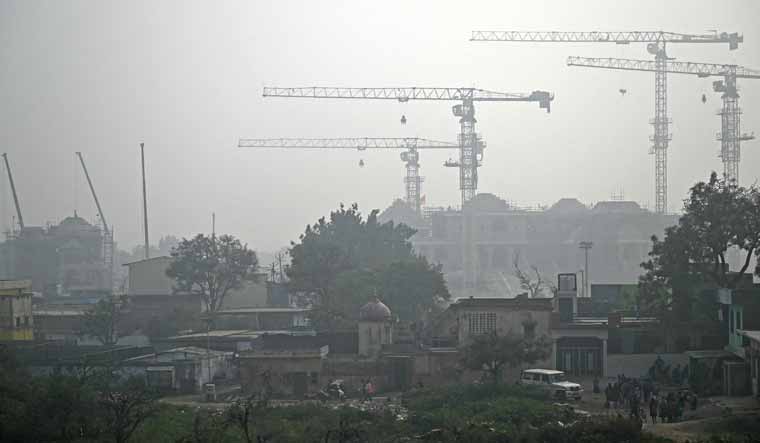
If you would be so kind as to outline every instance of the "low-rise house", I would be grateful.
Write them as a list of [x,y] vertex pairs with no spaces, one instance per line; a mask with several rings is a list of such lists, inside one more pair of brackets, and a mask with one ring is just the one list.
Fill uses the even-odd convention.
[[308,317],[309,310],[304,308],[288,307],[268,307],[250,307],[228,308],[217,311],[214,315],[214,324],[215,328],[224,329],[246,329],[263,331],[270,330],[279,330],[300,329],[307,328],[309,324]]
[[254,342],[251,350],[239,352],[239,367],[242,390],[246,393],[254,393],[268,383],[273,393],[278,396],[301,398],[305,395],[317,392],[321,389],[324,381],[321,377],[324,365],[328,355],[329,347],[323,344],[321,339],[317,337],[297,337],[281,335],[267,335],[261,337]]
[[181,347],[130,358],[121,363],[120,368],[125,374],[142,376],[146,378],[148,385],[164,391],[175,391],[185,393],[200,393],[204,385],[222,379],[231,379],[235,377],[235,368],[233,364],[233,353],[204,349],[196,347]]

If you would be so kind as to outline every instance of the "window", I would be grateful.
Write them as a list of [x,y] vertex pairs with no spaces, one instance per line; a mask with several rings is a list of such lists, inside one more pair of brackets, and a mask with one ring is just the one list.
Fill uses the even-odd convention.
[[30,323],[29,320],[29,316],[24,316],[24,326],[28,327]]
[[470,334],[483,334],[496,330],[496,314],[491,312],[480,312],[478,313],[470,313],[468,323]]
[[16,328],[19,328],[21,325],[21,317],[16,317],[15,320],[15,324]]

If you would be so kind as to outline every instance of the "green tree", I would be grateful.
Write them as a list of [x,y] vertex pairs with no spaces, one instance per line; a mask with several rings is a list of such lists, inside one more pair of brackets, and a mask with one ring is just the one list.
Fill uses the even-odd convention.
[[494,383],[500,382],[503,376],[503,372],[506,367],[517,368],[524,364],[530,364],[547,359],[551,353],[551,343],[547,337],[529,338],[516,334],[510,331],[505,334],[499,334],[496,330],[492,332],[475,336],[470,344],[465,347],[461,363],[466,369],[485,372]]
[[[675,330],[679,328],[694,330],[695,325],[706,326],[715,320],[713,307],[703,294],[711,287],[735,289],[747,270],[753,254],[757,255],[760,244],[760,194],[756,187],[745,188],[737,186],[732,182],[721,179],[713,172],[707,182],[700,182],[691,187],[689,198],[684,201],[684,213],[680,218],[677,225],[667,228],[663,240],[653,236],[649,259],[641,265],[644,271],[639,280],[639,307],[643,313],[663,318],[663,337],[672,337]],[[731,270],[727,259],[727,252],[732,249],[742,255],[740,268]],[[682,322],[688,318],[688,325]]]
[[96,305],[85,312],[80,329],[80,335],[87,335],[95,338],[102,344],[106,346],[112,346],[116,344],[120,336],[119,326],[122,314],[126,301],[125,297],[113,296],[97,301]]
[[[695,271],[707,276],[720,288],[735,289],[750,265],[752,255],[757,253],[760,246],[760,193],[755,186],[747,188],[738,186],[732,181],[720,179],[714,171],[707,182],[699,182],[691,188],[689,198],[685,201],[684,214],[680,219],[676,229],[680,238],[678,247],[686,247],[681,252]],[[742,256],[740,268],[732,271],[726,259],[727,251],[732,248],[736,249]],[[665,240],[665,247],[671,245]]]
[[404,319],[412,320],[420,310],[428,309],[440,299],[445,300],[450,297],[439,266],[431,265],[424,258],[415,255],[409,240],[414,234],[415,230],[403,224],[379,223],[377,219],[378,210],[372,211],[365,219],[355,204],[348,208],[343,205],[336,211],[331,212],[329,219],[321,218],[315,224],[307,226],[297,243],[293,242],[289,251],[291,260],[286,270],[290,285],[295,290],[304,292],[311,296],[314,307],[311,314],[312,323],[319,329],[335,329],[350,325],[354,322],[360,306],[375,295],[379,295]]
[[175,291],[195,294],[200,297],[207,313],[214,313],[220,308],[226,295],[232,290],[241,288],[244,281],[252,278],[258,267],[258,260],[255,252],[231,235],[209,236],[199,234],[191,239],[184,239],[173,249],[171,254],[174,259],[165,273],[176,281]]
[[419,318],[421,314],[428,310],[437,308],[445,301],[451,298],[442,271],[442,266],[430,264],[424,256],[418,256],[407,260],[390,263],[379,272],[380,292],[386,304],[393,308],[393,313],[403,320],[413,321]]
[[[743,188],[721,178],[713,172],[707,182],[700,182],[694,185],[684,203],[684,214],[680,218],[677,225],[667,228],[663,240],[653,236],[649,259],[641,265],[645,272],[639,279],[640,308],[644,312],[665,318],[678,319],[704,317],[709,313],[695,307],[707,307],[699,295],[701,291],[711,285],[721,288],[735,289],[749,267],[753,254],[757,255],[760,247],[760,194],[756,187]],[[740,268],[732,270],[726,258],[727,252],[732,249],[742,254]]]

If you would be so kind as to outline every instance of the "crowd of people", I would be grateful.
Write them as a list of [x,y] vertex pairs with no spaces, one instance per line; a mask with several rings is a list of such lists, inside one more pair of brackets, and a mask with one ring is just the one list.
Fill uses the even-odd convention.
[[645,409],[648,405],[650,419],[654,425],[658,420],[662,423],[679,421],[688,405],[694,411],[697,407],[697,395],[687,390],[676,390],[665,393],[660,388],[652,379],[629,378],[624,375],[619,375],[615,381],[608,384],[604,391],[605,397],[605,408],[611,410],[628,411],[630,418],[639,420],[643,422],[647,420]]

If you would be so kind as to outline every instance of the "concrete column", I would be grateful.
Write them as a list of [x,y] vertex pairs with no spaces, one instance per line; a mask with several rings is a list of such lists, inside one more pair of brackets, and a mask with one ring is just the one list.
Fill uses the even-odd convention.
[[551,365],[550,365],[552,369],[557,369],[557,340],[553,338],[552,342],[551,359]]
[[602,357],[601,355],[602,363],[602,378],[607,377],[607,339],[602,339]]

